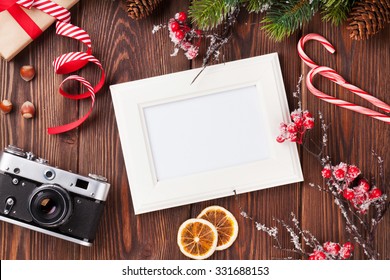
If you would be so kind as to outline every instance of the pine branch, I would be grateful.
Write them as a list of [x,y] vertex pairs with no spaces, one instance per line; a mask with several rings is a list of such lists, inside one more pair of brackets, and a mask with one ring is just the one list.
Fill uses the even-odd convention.
[[246,8],[250,13],[253,12],[257,13],[266,11],[267,10],[270,8],[273,2],[272,0],[241,0],[241,3],[246,6]]
[[322,19],[326,21],[330,21],[331,23],[335,25],[339,25],[341,23],[345,20],[346,20],[350,10],[355,1],[356,0],[322,0]]
[[261,28],[266,31],[267,35],[276,41],[280,41],[286,37],[290,36],[294,32],[298,29],[302,27],[303,24],[307,22],[313,17],[314,13],[318,11],[320,0],[291,0],[291,1],[273,4],[267,12],[266,17],[262,21],[265,25]]
[[236,9],[239,5],[240,0],[194,0],[191,5],[189,9],[189,14],[192,19],[192,22],[196,24],[200,29],[204,30],[208,30],[217,26],[223,22],[226,19],[227,15]]

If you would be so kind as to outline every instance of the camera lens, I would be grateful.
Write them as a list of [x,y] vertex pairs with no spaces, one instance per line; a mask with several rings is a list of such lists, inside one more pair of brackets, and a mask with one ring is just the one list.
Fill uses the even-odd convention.
[[52,214],[56,211],[57,207],[57,202],[50,198],[44,198],[40,203],[40,211],[45,214],[47,215],[51,215]]
[[69,217],[71,213],[71,200],[69,194],[62,188],[56,185],[43,185],[35,189],[31,196],[30,200],[29,209],[34,221],[43,226],[50,227],[55,227],[60,225],[64,223]]

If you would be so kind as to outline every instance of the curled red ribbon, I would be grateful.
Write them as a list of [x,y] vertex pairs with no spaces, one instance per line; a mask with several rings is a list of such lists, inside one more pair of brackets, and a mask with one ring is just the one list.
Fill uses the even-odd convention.
[[[80,28],[69,23],[57,21],[56,28],[56,33],[59,35],[72,38],[84,43],[87,47],[87,52],[72,52],[64,54],[56,58],[53,63],[56,74],[68,74],[76,71],[83,67],[90,62],[98,66],[101,72],[101,77],[99,82],[94,87],[82,77],[75,75],[70,76],[61,83],[59,89],[59,93],[65,97],[75,100],[91,98],[91,108],[85,116],[74,122],[61,126],[48,128],[48,134],[59,134],[74,129],[83,123],[91,113],[95,102],[95,94],[103,87],[105,79],[105,72],[100,62],[92,54],[92,47],[90,38],[87,32]],[[87,88],[86,92],[79,94],[71,94],[66,92],[62,89],[62,85],[69,80],[75,80],[81,83]]]

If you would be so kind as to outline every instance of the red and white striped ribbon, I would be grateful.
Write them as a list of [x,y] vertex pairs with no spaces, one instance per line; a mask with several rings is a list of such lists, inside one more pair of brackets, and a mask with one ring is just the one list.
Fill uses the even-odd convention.
[[[63,125],[59,127],[51,128],[47,129],[49,130],[49,134],[56,134],[64,132],[69,131],[80,125],[89,117],[92,112],[95,102],[95,91],[92,85],[84,78],[80,76],[76,75],[71,75],[62,81],[60,85],[60,89],[62,89],[63,84],[68,81],[73,80],[77,81],[84,85],[90,95],[87,96],[83,98],[90,97],[91,99],[91,106],[88,112],[81,118],[76,121]],[[69,98],[76,99],[80,99],[78,94],[77,95],[69,97]],[[63,94],[63,95],[67,97],[67,96]],[[77,97],[75,98],[72,97]],[[50,130],[55,130],[53,131]]]
[[20,0],[16,2],[18,3],[16,4],[20,4],[19,5],[24,7],[25,8],[30,9],[34,3],[36,1],[34,0]]
[[[95,103],[95,94],[104,86],[105,74],[102,65],[92,54],[92,46],[89,34],[84,30],[69,23],[71,16],[69,11],[63,7],[49,0],[20,0],[16,3],[28,9],[35,8],[57,19],[56,28],[56,32],[58,35],[68,37],[79,41],[86,45],[87,49],[85,52],[72,52],[61,55],[52,62],[56,73],[59,74],[68,74],[76,71],[82,68],[90,62],[96,64],[101,71],[101,79],[94,88],[87,80],[77,75],[72,75],[68,77],[60,84],[59,89],[60,94],[67,98],[77,100],[91,97],[91,106],[89,111],[83,117],[76,121],[68,124],[55,127],[48,128],[48,134],[59,134],[74,129],[83,123],[91,113]],[[70,80],[74,80],[80,82],[87,90],[86,92],[79,94],[71,94],[64,91],[62,87],[65,82]]]
[[72,38],[80,41],[85,44],[88,48],[88,53],[92,48],[92,46],[90,37],[88,33],[84,30],[78,27],[66,22],[61,21],[57,21],[56,26],[56,34]]
[[35,8],[41,10],[41,11],[46,13],[60,21],[69,23],[70,21],[70,13],[68,10],[61,6],[49,0],[20,0],[16,3],[28,9]]
[[325,66],[319,66],[307,56],[303,49],[306,42],[310,40],[315,40],[321,43],[329,52],[334,53],[335,49],[325,38],[318,34],[311,33],[301,38],[298,43],[298,53],[301,58],[311,69],[306,78],[306,84],[310,92],[322,100],[327,102],[359,113],[390,124],[390,116],[378,112],[331,96],[324,93],[313,86],[313,79],[316,74],[320,74],[335,83],[347,89],[351,92],[359,96],[385,112],[390,114],[390,106],[384,102],[373,96],[369,93],[345,81],[346,80],[333,69]]

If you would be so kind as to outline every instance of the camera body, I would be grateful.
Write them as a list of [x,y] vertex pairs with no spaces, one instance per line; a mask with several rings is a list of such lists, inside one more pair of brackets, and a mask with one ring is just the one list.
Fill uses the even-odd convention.
[[104,177],[92,174],[87,177],[76,174],[50,166],[45,159],[37,157],[32,152],[25,152],[21,149],[13,146],[8,146],[0,156],[0,220],[8,222],[85,246],[91,246],[94,239],[110,186]]

